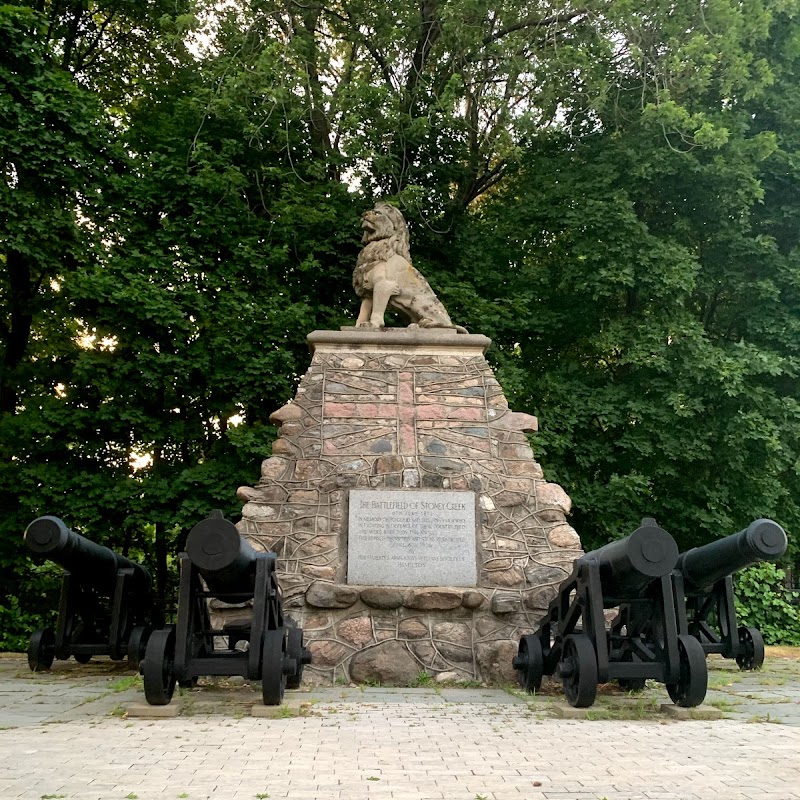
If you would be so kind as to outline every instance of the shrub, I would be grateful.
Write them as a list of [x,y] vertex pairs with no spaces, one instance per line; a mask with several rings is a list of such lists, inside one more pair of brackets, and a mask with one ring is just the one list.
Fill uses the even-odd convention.
[[788,590],[785,585],[785,573],[774,564],[767,562],[748,567],[735,576],[736,592],[736,612],[740,625],[754,626],[760,630],[767,644],[800,645],[800,606],[797,605],[798,593]]

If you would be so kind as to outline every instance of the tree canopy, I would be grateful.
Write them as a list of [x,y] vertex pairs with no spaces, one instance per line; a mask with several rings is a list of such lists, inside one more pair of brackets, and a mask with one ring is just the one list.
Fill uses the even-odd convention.
[[20,646],[14,635],[42,610],[52,571],[30,565],[20,543],[22,529],[37,514],[56,513],[86,535],[141,558],[156,571],[162,597],[170,592],[171,557],[188,527],[213,506],[237,514],[236,485],[254,482],[273,435],[267,416],[289,399],[308,361],[304,335],[316,328],[337,327],[356,315],[350,277],[359,245],[358,215],[378,197],[398,203],[412,226],[412,256],[457,321],[494,339],[489,355],[513,407],[539,415],[542,431],[531,440],[548,478],[562,483],[574,499],[573,521],[587,548],[628,533],[643,515],[653,515],[686,547],[738,530],[758,515],[774,518],[792,534],[800,522],[800,157],[800,4],[794,0],[567,0],[421,0],[417,4],[259,0],[228,2],[37,2],[0,6],[0,567],[7,575],[0,596],[0,646]]

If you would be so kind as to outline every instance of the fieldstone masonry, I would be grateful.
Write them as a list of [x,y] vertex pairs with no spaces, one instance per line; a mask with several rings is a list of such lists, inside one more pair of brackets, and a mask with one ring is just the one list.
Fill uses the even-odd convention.
[[[395,329],[382,330],[346,329],[315,332],[308,337],[314,356],[293,401],[271,415],[280,432],[255,487],[241,487],[237,494],[245,503],[239,528],[257,548],[276,551],[286,613],[303,627],[314,661],[303,675],[309,683],[328,684],[338,680],[409,684],[422,672],[472,680],[514,680],[511,663],[520,635],[528,632],[547,606],[581,550],[578,534],[566,521],[571,501],[561,486],[546,482],[524,434],[538,429],[535,416],[512,412],[484,356],[489,338],[447,330]],[[348,581],[348,501],[352,489],[455,493],[476,497],[476,582],[474,586],[355,585]]]

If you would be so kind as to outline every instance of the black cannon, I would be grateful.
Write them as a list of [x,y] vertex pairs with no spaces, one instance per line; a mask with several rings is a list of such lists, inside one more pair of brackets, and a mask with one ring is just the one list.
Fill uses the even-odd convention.
[[31,551],[60,565],[63,569],[61,592],[56,629],[46,628],[32,634],[28,649],[28,662],[32,671],[48,670],[55,659],[64,660],[72,656],[80,663],[86,663],[95,655],[108,655],[115,661],[127,657],[132,667],[138,669],[152,628],[163,623],[157,614],[151,578],[146,568],[70,530],[61,520],[53,516],[41,516],[29,524],[24,535],[24,541]]
[[[176,683],[191,687],[199,676],[239,676],[261,682],[264,705],[280,705],[285,688],[299,688],[304,665],[310,663],[310,652],[304,647],[302,629],[288,626],[284,620],[281,594],[276,575],[276,554],[267,552],[256,552],[220,511],[214,511],[210,517],[194,526],[187,537],[186,552],[179,554],[180,583],[176,625],[152,633],[141,668],[146,701],[152,705],[167,705],[172,698]],[[219,629],[213,629],[207,603],[210,597],[227,603],[247,605],[252,599],[252,609],[247,617],[230,620]],[[220,638],[227,647],[217,647]]]
[[734,601],[733,573],[758,562],[778,560],[786,551],[788,544],[786,533],[777,523],[767,519],[758,519],[740,532],[680,554],[673,578],[680,632],[690,634],[698,640],[705,654],[716,653],[726,658],[734,658],[742,671],[761,668],[764,660],[764,642],[758,628],[738,626]]
[[[647,678],[666,684],[669,695],[677,705],[688,707],[699,705],[704,699],[707,687],[707,673],[704,653],[696,638],[678,632],[671,575],[678,558],[678,549],[673,538],[652,519],[646,518],[634,533],[577,559],[571,574],[560,586],[556,597],[533,633],[522,637],[513,664],[523,688],[531,692],[539,690],[543,675],[559,674],[568,702],[574,707],[588,707],[594,702],[598,683],[616,680],[626,689],[642,688]],[[604,612],[605,608],[619,608],[608,630]]]

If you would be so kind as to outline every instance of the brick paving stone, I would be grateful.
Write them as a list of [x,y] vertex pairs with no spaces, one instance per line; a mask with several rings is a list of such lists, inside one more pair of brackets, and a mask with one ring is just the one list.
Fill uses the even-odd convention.
[[[0,731],[0,800],[37,800],[46,794],[64,794],[68,800],[123,800],[132,790],[140,799],[176,797],[186,790],[192,800],[250,800],[267,791],[271,798],[330,800],[473,800],[477,794],[492,799],[632,800],[800,800],[800,715],[793,704],[747,702],[748,716],[739,712],[722,721],[606,720],[554,720],[530,711],[526,700],[492,690],[443,689],[438,690],[335,689],[296,693],[295,698],[318,698],[307,716],[276,719],[238,718],[222,711],[167,720],[127,720],[109,715],[121,696],[141,699],[140,690],[109,693],[107,680],[77,681],[67,686],[63,674],[23,681],[9,674],[0,658],[0,728],[7,719],[15,727]],[[759,676],[731,673],[722,697],[738,699],[732,691],[756,695]],[[766,688],[770,696],[800,698],[800,671],[785,670],[784,684]],[[784,725],[747,723],[750,709],[785,717]],[[537,700],[545,710],[555,699]],[[35,693],[36,704],[24,692]]]

